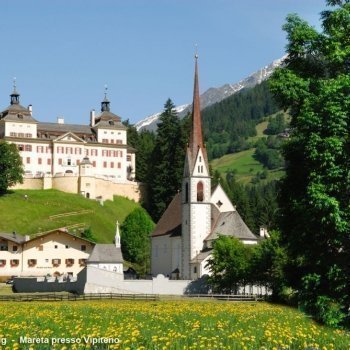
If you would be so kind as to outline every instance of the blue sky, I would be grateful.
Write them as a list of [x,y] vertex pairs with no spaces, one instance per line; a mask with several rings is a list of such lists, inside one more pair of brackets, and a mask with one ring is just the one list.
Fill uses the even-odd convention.
[[135,122],[162,109],[168,96],[178,105],[190,102],[192,97],[194,44],[198,42],[199,52],[200,89],[202,93],[208,88],[236,82],[283,55],[286,43],[285,34],[281,28],[288,13],[297,13],[311,24],[318,27],[320,12],[326,8],[324,0],[133,0],[62,0],[58,1],[36,0],[0,0],[1,25],[0,111],[8,106],[13,77],[16,77],[22,105],[33,104],[33,116],[40,121],[56,121],[57,116],[64,116],[66,123],[89,124],[89,111],[94,108],[99,111],[104,94],[104,85],[108,84],[108,94],[113,112],[130,121]]

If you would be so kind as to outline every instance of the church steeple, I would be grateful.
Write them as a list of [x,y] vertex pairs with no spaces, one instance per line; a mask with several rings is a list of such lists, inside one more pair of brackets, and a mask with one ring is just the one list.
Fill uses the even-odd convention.
[[191,171],[192,171],[196,161],[198,153],[201,149],[204,160],[204,162],[209,169],[207,162],[207,155],[205,145],[203,141],[202,128],[201,118],[200,103],[199,85],[198,70],[198,55],[196,52],[195,57],[195,63],[194,86],[193,98],[192,111],[192,123],[191,127],[190,136],[187,155]]
[[19,104],[19,98],[20,94],[17,92],[16,87],[16,78],[14,78],[13,83],[13,91],[11,95],[10,94],[11,99],[10,103],[12,104],[10,105]]
[[108,88],[106,84],[105,87],[105,94],[104,92],[105,96],[104,99],[101,103],[101,112],[106,112],[104,111],[110,112],[110,102],[107,97],[107,92]]

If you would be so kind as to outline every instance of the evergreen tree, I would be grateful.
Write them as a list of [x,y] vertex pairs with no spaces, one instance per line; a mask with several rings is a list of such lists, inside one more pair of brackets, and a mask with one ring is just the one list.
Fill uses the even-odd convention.
[[349,175],[350,155],[350,66],[350,4],[349,0],[328,0],[327,4],[332,7],[321,15],[323,32],[319,32],[296,15],[289,15],[284,26],[288,39],[288,58],[285,68],[277,70],[271,82],[271,87],[283,108],[289,109],[291,116],[292,135],[283,152],[288,164],[286,176],[282,184],[280,200],[282,239],[286,245],[289,256],[289,284],[299,292],[299,299],[303,307],[318,319],[335,326],[345,318],[349,321],[350,289],[350,179]]
[[24,172],[20,155],[15,144],[11,144],[4,141],[0,140],[0,195],[5,194],[9,188],[17,183],[23,183],[23,176]]
[[185,155],[185,138],[182,132],[182,127],[179,119],[174,109],[175,107],[172,101],[169,98],[164,105],[164,110],[160,117],[160,121],[151,160],[152,168],[152,176],[149,181],[150,187],[150,211],[152,218],[157,222],[176,193],[181,189],[181,185],[183,173],[183,166]]

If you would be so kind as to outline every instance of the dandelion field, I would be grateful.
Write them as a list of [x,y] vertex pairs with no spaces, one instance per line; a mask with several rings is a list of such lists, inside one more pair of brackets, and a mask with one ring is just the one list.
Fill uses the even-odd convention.
[[[243,303],[204,301],[115,301],[47,302],[8,302],[0,303],[0,349],[131,349],[224,349],[237,350],[259,349],[270,350],[291,349],[350,350],[350,334],[344,331],[331,329],[318,325],[301,313],[294,309],[265,303]],[[31,343],[32,338],[42,340],[37,343]],[[99,344],[91,340],[103,338]],[[104,339],[114,341],[114,343],[103,343]]]

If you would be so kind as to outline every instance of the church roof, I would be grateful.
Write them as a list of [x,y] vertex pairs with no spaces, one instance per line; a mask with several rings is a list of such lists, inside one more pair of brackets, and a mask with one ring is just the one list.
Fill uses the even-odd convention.
[[[249,229],[237,211],[220,212],[216,206],[211,203],[211,217],[212,227],[211,231],[205,240],[208,241],[217,239],[221,235],[232,236],[242,240],[249,240],[256,241],[258,239]],[[182,213],[181,206],[181,192],[175,195],[175,196],[158,222],[155,229],[150,237],[155,237],[167,235],[171,237],[181,236]]]
[[189,169],[191,173],[192,173],[200,148],[201,150],[208,170],[209,169],[206,148],[203,139],[201,122],[200,99],[199,90],[198,67],[198,55],[195,55],[195,64],[194,87],[192,109],[192,123],[191,127],[189,143],[187,148],[187,152],[186,156]]
[[154,231],[151,236],[154,237],[166,235],[172,235],[172,237],[181,235],[181,224],[182,220],[181,215],[181,191],[175,195],[175,196],[158,222]]
[[123,259],[121,249],[116,247],[114,244],[96,244],[90,256],[87,261],[90,263],[123,263]]
[[210,235],[205,239],[208,241],[218,239],[219,235],[232,236],[241,240],[253,240],[255,241],[259,239],[252,233],[243,220],[237,211],[230,211],[226,212],[220,213],[217,219],[215,222]]

